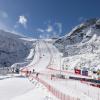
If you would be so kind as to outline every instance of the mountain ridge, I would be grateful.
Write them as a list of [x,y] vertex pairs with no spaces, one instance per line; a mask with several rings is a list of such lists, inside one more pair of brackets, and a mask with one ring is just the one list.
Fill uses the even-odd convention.
[[[79,66],[84,67],[90,67],[94,68],[94,66],[100,66],[99,57],[100,59],[100,19],[98,18],[99,19],[95,18],[97,19],[90,19],[83,23],[79,25],[72,29],[69,33],[55,41],[54,45],[58,48],[60,52],[63,52],[63,56],[65,57],[66,66],[67,65],[73,68],[76,67],[81,67]],[[73,62],[74,64],[74,65],[72,64]],[[92,60],[91,58],[92,56]],[[82,60],[83,59],[85,60]],[[77,62],[74,62],[75,61]]]
[[34,42],[30,41],[24,39],[27,37],[21,35],[10,33],[12,32],[8,32],[4,30],[0,30],[0,67],[8,67],[17,62],[21,62],[22,61],[27,57],[29,53],[31,48],[32,48],[32,43]]

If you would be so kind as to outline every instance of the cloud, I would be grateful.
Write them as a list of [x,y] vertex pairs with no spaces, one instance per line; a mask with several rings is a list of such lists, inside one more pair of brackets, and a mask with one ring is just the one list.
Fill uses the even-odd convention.
[[54,38],[55,36],[55,38],[60,36],[60,35],[62,32],[62,24],[57,22],[53,24],[50,24],[50,23],[46,25],[44,29],[40,28],[37,29],[38,32],[40,32],[40,36],[38,37],[43,38]]
[[52,32],[53,31],[53,27],[50,25],[48,25],[47,28],[44,29],[38,28],[37,31],[43,33],[45,32],[46,33]]
[[27,27],[27,23],[28,21],[26,17],[22,15],[20,16],[19,17],[18,23],[24,26],[25,29]]
[[38,28],[37,31],[42,33],[46,31],[40,28]]
[[58,22],[54,24],[58,27],[59,33],[60,35],[62,32],[62,23],[58,23]]
[[40,34],[39,38],[42,39],[49,39],[51,36],[48,34]]
[[42,39],[44,38],[44,36],[40,34],[39,38]]
[[52,32],[53,31],[53,27],[50,25],[48,25],[47,29],[44,31],[48,32]]
[[7,12],[6,12],[2,10],[0,10],[0,17],[3,18],[8,18],[8,16]]
[[43,39],[47,38],[46,39],[51,37],[51,35],[52,37],[51,32],[53,32],[53,27],[51,25],[47,25],[45,29],[38,28],[37,31],[41,33],[39,37],[39,38]]
[[2,30],[7,29],[8,29],[7,25],[6,25],[0,21],[0,29],[4,29]]
[[7,25],[1,22],[0,23],[0,30],[2,30],[6,32],[10,32],[10,33],[22,36],[24,36],[23,33],[18,32]]
[[15,29],[19,27],[18,24],[15,24],[14,27]]

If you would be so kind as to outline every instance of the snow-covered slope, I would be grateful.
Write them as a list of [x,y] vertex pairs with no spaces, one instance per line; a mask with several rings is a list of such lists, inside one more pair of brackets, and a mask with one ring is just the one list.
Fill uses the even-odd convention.
[[93,19],[87,20],[87,21],[77,26],[73,29],[72,30],[71,32],[57,40],[54,44],[60,51],[64,53],[65,58],[64,62],[68,63],[67,64],[70,68],[73,67],[71,68],[78,67],[84,67],[84,66],[88,67],[92,66],[90,67],[95,67],[100,66],[100,61],[99,63],[100,55],[100,19],[95,18]]
[[28,41],[27,38],[26,40],[24,36],[17,35],[12,33],[1,30],[0,31],[0,67],[5,67],[3,66],[8,67],[17,62],[21,62],[22,61],[26,58],[29,53],[32,46],[32,41]]

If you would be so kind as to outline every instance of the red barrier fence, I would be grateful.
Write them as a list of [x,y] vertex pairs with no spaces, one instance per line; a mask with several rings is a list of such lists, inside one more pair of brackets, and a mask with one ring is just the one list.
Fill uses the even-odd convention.
[[56,89],[52,86],[50,85],[46,82],[39,78],[37,78],[33,76],[31,77],[34,79],[35,79],[44,85],[51,93],[59,99],[62,100],[81,100],[78,98],[72,97],[68,95],[66,95],[63,93],[62,93]]
[[[66,95],[58,90],[56,89],[52,86],[46,82],[39,78],[37,78],[34,76],[32,76],[32,79],[35,79],[44,85],[51,93],[59,99],[62,100],[81,100],[78,98],[74,97],[67,95]],[[23,69],[20,71],[25,74],[27,77],[27,75],[30,76],[32,74],[30,73],[25,73],[28,71],[23,71]],[[51,54],[50,61],[47,67],[48,68],[51,62],[52,58],[52,54],[50,53]],[[39,59],[36,63],[37,64],[39,62],[40,58]],[[48,48],[49,52],[51,51],[49,50]]]

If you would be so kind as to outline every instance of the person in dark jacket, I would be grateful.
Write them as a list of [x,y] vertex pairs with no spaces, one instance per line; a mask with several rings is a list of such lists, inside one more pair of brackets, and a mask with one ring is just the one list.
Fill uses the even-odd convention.
[[36,73],[36,78],[38,78],[39,73]]
[[35,72],[34,68],[33,70],[33,74]]

